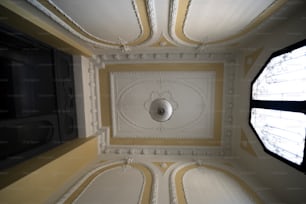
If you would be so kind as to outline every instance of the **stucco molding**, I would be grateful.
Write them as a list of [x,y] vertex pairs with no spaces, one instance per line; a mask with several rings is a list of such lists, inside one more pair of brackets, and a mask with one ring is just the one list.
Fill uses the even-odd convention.
[[89,84],[88,84],[90,91],[89,98],[90,96],[90,104],[91,124],[94,136],[95,135],[100,133],[99,129],[100,130],[102,126],[101,114],[100,105],[100,96],[99,75],[99,69],[101,62],[100,63],[100,58],[96,58],[94,57],[89,60],[88,76],[89,78]]
[[142,53],[132,52],[130,53],[121,53],[105,54],[97,55],[97,58],[107,66],[109,64],[116,64],[137,63],[135,64],[142,63],[157,63],[155,62],[161,63],[165,62],[166,63],[179,63],[190,62],[195,63],[206,62],[204,63],[211,62],[223,62],[228,64],[235,63],[236,59],[236,55],[230,52],[187,52],[183,53],[175,52],[164,52],[162,53],[158,52]]

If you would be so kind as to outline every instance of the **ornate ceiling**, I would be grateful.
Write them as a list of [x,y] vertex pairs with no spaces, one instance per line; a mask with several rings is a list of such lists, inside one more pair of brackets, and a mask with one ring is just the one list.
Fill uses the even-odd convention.
[[[99,69],[100,83],[100,96],[96,97],[101,99],[102,124],[104,128],[101,139],[101,151],[106,153],[164,155],[207,155],[222,156],[231,154],[233,106],[233,86],[234,68],[233,64],[223,60],[209,63],[185,63],[179,64],[165,63],[151,64],[147,63],[141,64],[109,64],[103,69]],[[173,114],[169,121],[157,122],[150,117],[149,107],[156,98],[164,98],[172,104]]]
[[[101,135],[100,150],[105,153],[171,155],[210,155],[218,156],[231,155],[233,128],[233,110],[235,87],[235,74],[239,63],[236,54],[232,49],[253,32],[278,10],[285,7],[286,0],[169,0],[114,0],[110,1],[96,0],[85,1],[81,0],[26,0],[31,5],[37,9],[75,38],[92,49],[95,55],[91,60],[89,67],[90,93],[92,121],[92,125]],[[174,107],[173,117],[165,123],[158,123],[149,116],[148,106],[157,96],[167,98]]]
[[211,45],[232,45],[236,43],[238,39],[247,35],[284,4],[287,0],[221,0],[217,1],[213,0],[170,0],[166,1],[162,0],[116,0],[108,1],[92,0],[88,1],[78,0],[68,0],[64,1],[56,0],[28,0],[28,2],[37,8],[69,32],[89,45],[97,52],[108,51],[114,52],[120,50],[124,52],[132,50],[153,50],[157,48],[165,48],[177,50],[187,49],[202,49],[206,46]]

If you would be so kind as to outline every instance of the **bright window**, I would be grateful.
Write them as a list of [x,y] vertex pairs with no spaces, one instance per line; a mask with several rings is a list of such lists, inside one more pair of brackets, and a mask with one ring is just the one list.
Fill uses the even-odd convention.
[[306,40],[298,43],[272,54],[265,65],[252,83],[252,87],[250,109],[250,124],[256,134],[261,142],[266,152],[279,159],[301,170],[306,171],[305,158],[306,117],[305,113],[306,107]]

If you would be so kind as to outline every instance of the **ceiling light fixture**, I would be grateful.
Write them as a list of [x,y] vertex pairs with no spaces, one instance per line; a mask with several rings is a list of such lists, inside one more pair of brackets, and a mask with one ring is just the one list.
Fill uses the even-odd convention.
[[171,117],[173,113],[173,108],[170,102],[163,98],[159,98],[157,99],[153,100],[150,106],[149,111],[150,114],[152,119],[158,122],[163,122],[168,121]]

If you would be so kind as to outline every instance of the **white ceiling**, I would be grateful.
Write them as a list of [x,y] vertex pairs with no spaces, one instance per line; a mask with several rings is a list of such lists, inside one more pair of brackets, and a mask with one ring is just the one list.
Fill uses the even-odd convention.
[[109,1],[93,0],[86,1],[82,0],[27,0],[33,5],[61,26],[74,35],[93,48],[97,54],[120,51],[126,52],[135,50],[139,51],[160,49],[163,50],[170,49],[174,51],[183,51],[187,49],[197,50],[209,45],[220,46],[232,46],[236,44],[238,40],[250,34],[260,23],[264,22],[267,18],[284,5],[286,0],[214,0],[116,0]]
[[[238,47],[242,40],[250,37],[261,26],[270,20],[272,15],[286,6],[287,0],[147,0],[64,0],[26,0],[31,4],[72,35],[91,48],[96,55],[94,59],[95,66],[104,68],[99,71],[99,77],[111,83],[104,87],[100,85],[101,103],[110,114],[102,114],[102,124],[110,128],[110,133],[107,129],[105,135],[110,135],[110,141],[112,145],[108,151],[116,150],[129,145],[140,145],[138,149],[134,147],[128,150],[134,152],[151,151],[148,145],[155,145],[164,146],[158,149],[166,154],[194,154],[227,155],[231,154],[233,113],[233,106],[234,82],[237,58],[232,49]],[[171,120],[162,124],[154,121],[149,117],[146,102],[150,101],[155,93],[159,95],[167,95],[173,103],[178,105]],[[205,70],[199,74],[191,70],[192,65],[185,62],[193,63],[196,61],[211,71],[213,65],[208,63],[222,63],[222,79],[211,77],[214,73]],[[174,69],[162,63],[184,62],[180,70],[176,70],[177,63]],[[217,81],[223,81],[217,91]],[[180,78],[182,71],[186,71],[184,77]],[[156,85],[153,81],[165,81]],[[111,67],[116,64],[123,67]],[[184,145],[191,149],[183,149]],[[129,69],[126,64],[132,64]],[[155,63],[149,67],[148,63]],[[156,149],[151,152],[157,154]],[[217,110],[215,104],[219,103]],[[216,99],[215,95],[221,96]]]

